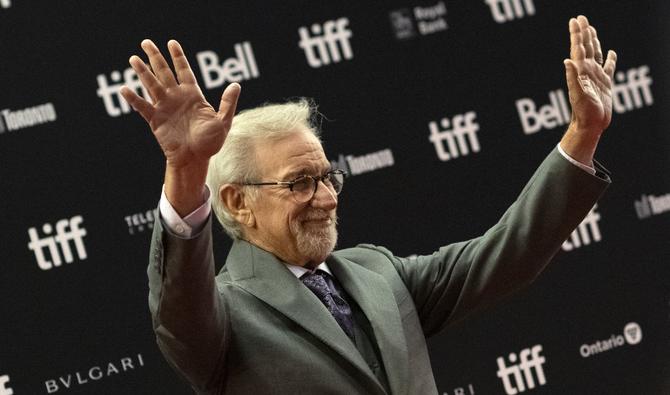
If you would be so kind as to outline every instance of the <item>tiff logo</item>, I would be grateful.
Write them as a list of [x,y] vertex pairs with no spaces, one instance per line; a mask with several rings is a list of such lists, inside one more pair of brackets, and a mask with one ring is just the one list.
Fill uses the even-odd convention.
[[[11,7],[11,0],[0,0],[0,7],[3,8],[7,8]],[[1,393],[0,395],[2,395]]]
[[110,73],[110,80],[115,83],[110,85],[105,75],[100,73],[97,77],[98,87],[97,93],[98,97],[102,98],[105,109],[109,116],[116,117],[130,112],[132,107],[122,98],[119,91],[121,86],[125,85],[147,100],[151,101],[150,97],[147,91],[141,83],[137,75],[132,68],[127,68],[122,73],[115,70]]
[[650,87],[653,81],[649,74],[649,68],[646,64],[636,68],[632,68],[624,72],[620,71],[615,74],[615,81],[612,92],[613,104],[614,111],[618,113],[622,113],[647,106],[651,106],[654,102]]
[[[50,236],[53,232],[53,226],[46,222],[42,227],[42,231],[46,237],[40,238],[36,227],[31,227],[28,231],[30,239],[28,246],[30,250],[34,251],[38,266],[43,270],[49,270],[56,266],[61,266],[63,259],[67,263],[72,263],[74,259],[70,245],[70,241],[74,242],[75,247],[79,260],[86,260],[87,254],[83,241],[83,237],[87,234],[86,229],[79,227],[83,221],[83,217],[78,215],[68,219],[59,220],[56,224],[56,232],[55,236]],[[48,250],[51,260],[48,260],[44,253],[45,248]]]
[[7,384],[8,383],[10,379],[8,375],[3,375],[1,376],[0,377],[0,395],[10,395],[14,394],[12,388],[8,387]]
[[[566,93],[560,89],[549,92],[549,104],[538,107],[532,98],[520,98],[515,103],[524,134],[532,134],[544,129],[550,129],[570,123],[571,116]],[[644,107],[653,105],[654,101],[650,87],[653,81],[649,74],[649,67],[645,65],[615,73],[615,82],[612,89],[612,99],[613,111],[620,114]]]
[[353,52],[349,41],[353,34],[351,30],[347,28],[349,21],[345,16],[336,20],[331,20],[327,21],[322,25],[317,23],[312,25],[310,29],[304,26],[298,29],[300,40],[298,44],[304,51],[308,65],[313,68],[318,68],[324,65],[341,62],[343,58],[348,60],[353,58]]
[[569,238],[562,245],[562,249],[565,251],[570,251],[579,247],[591,244],[593,242],[599,242],[602,238],[598,222],[601,218],[600,214],[595,212],[597,205],[597,203],[589,212],[584,219],[572,233]]
[[533,0],[484,0],[490,7],[493,18],[499,24],[514,20],[515,19],[520,19],[528,15],[535,15],[535,8]]
[[215,52],[210,50],[197,53],[196,56],[203,79],[204,84],[207,89],[216,88],[224,85],[225,82],[238,82],[260,77],[260,75],[252,48],[249,42],[234,44],[235,57],[230,57],[221,62],[218,56]]
[[[546,378],[542,366],[547,360],[541,355],[542,349],[542,345],[536,345],[531,348],[528,348],[521,351],[518,356],[514,353],[509,353],[508,360],[511,364],[508,368],[503,357],[498,357],[497,362],[498,368],[497,375],[502,380],[505,391],[507,395],[513,395],[535,388],[536,384],[532,369],[534,369],[540,387],[546,384]],[[517,362],[518,358],[521,361]]]
[[450,121],[448,117],[443,118],[438,122],[442,130],[438,127],[438,123],[434,121],[429,122],[429,128],[430,132],[429,141],[434,144],[438,158],[442,161],[446,161],[462,156],[466,156],[471,152],[480,152],[480,144],[476,133],[479,129],[479,125],[475,122],[476,114],[473,110],[463,114],[457,114]]

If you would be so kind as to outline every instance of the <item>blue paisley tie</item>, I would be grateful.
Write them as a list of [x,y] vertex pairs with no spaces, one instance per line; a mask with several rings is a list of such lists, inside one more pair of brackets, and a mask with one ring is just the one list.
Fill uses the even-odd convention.
[[317,271],[313,273],[308,273],[302,276],[301,280],[305,286],[313,292],[325,306],[335,319],[348,337],[354,340],[353,322],[351,309],[348,303],[342,298],[336,294],[334,294],[327,284],[324,276],[328,276],[327,272]]

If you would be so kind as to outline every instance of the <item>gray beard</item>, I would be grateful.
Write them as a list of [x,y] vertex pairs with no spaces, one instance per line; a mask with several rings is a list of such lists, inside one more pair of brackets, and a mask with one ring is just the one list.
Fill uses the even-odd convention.
[[[330,225],[326,227],[305,228],[301,221],[295,221],[292,225],[292,231],[296,236],[297,247],[299,252],[303,255],[315,259],[318,257],[324,257],[330,254],[334,249],[336,245],[338,236],[336,227],[337,223],[337,218],[331,218],[332,221]],[[325,216],[327,214],[318,214],[310,212],[310,215],[305,216],[306,218],[313,217]]]

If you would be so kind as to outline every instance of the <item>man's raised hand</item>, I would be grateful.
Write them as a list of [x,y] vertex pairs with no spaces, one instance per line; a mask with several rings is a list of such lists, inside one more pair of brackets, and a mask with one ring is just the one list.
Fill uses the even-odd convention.
[[168,167],[183,168],[204,163],[221,148],[232,122],[240,92],[240,86],[234,82],[224,90],[218,112],[206,101],[198,85],[192,70],[179,43],[173,39],[168,42],[168,48],[175,70],[174,74],[165,59],[156,46],[151,40],[143,40],[141,46],[148,57],[151,69],[137,56],[132,56],[129,62],[151,97],[151,102],[147,101],[125,86],[121,88],[121,94],[125,99],[149,124],[166,157]]
[[569,20],[570,42],[570,59],[564,60],[570,102],[572,109],[572,119],[569,127],[560,144],[564,151],[574,159],[587,165],[592,165],[592,160],[601,134],[610,125],[612,114],[612,95],[613,77],[616,65],[617,55],[611,49],[604,60],[597,33],[594,27],[590,25],[586,17],[581,15]]
[[607,60],[604,59],[596,29],[590,25],[586,16],[580,16],[570,19],[569,26],[571,44],[570,53],[570,59],[565,59],[566,76],[573,115],[573,120],[580,129],[592,130],[596,133],[600,133],[610,124],[612,113],[612,85],[617,56],[613,50],[608,51]]
[[231,125],[241,88],[236,82],[228,86],[224,91],[217,111],[205,99],[181,47],[177,41],[169,40],[168,47],[176,73],[173,73],[165,59],[152,41],[144,40],[140,45],[148,57],[151,69],[137,56],[132,56],[129,62],[151,97],[151,102],[147,101],[125,86],[121,88],[121,93],[124,98],[148,123],[166,158],[166,167],[164,189],[167,198],[179,215],[183,217],[194,210],[202,204],[209,158],[221,149]]

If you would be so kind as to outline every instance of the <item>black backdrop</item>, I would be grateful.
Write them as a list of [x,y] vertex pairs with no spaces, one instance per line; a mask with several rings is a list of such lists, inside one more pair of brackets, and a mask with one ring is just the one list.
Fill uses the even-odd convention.
[[[148,36],[164,47],[170,37],[181,41],[201,85],[208,69],[210,78],[242,79],[241,109],[298,96],[314,97],[325,115],[322,127],[328,157],[353,173],[340,200],[340,248],[366,241],[390,247],[398,256],[429,252],[443,244],[478,236],[497,220],[565,129],[563,58],[568,55],[567,19],[582,12],[591,18],[605,47],[616,49],[619,55],[614,121],[599,146],[597,157],[613,172],[613,186],[535,285],[447,330],[429,341],[435,375],[441,394],[670,394],[670,265],[669,99],[670,77],[670,6],[661,1],[541,1],[537,0],[337,2],[156,2],[43,2],[28,0],[0,0],[0,162],[2,274],[0,281],[0,394],[184,394],[190,390],[166,365],[154,341],[147,304],[146,268],[151,223],[160,192],[164,162],[160,151],[140,116],[124,111],[117,92],[120,82],[133,83],[126,60]],[[515,357],[534,347],[540,356],[524,377],[500,372],[499,360],[513,371]],[[219,228],[216,254],[221,265],[230,243]],[[208,100],[217,103],[223,87],[202,87]],[[197,59],[218,56],[218,74]],[[305,27],[307,39],[301,41],[299,28]]]

